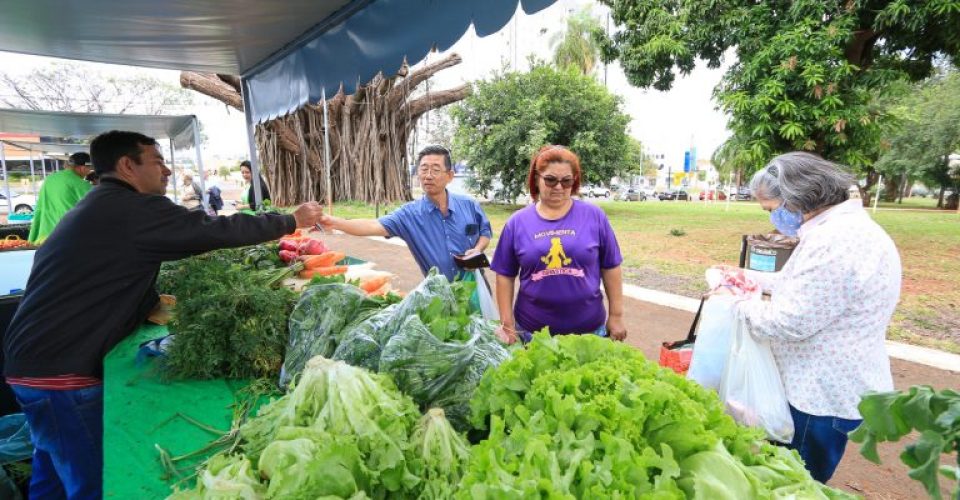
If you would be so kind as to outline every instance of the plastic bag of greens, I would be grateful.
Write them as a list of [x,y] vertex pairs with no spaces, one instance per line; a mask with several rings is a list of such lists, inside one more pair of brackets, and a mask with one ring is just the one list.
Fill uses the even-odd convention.
[[389,339],[383,347],[380,362],[380,372],[390,374],[402,392],[409,395],[422,407],[442,407],[453,426],[460,430],[468,428],[469,402],[483,374],[487,369],[497,366],[509,356],[506,349],[498,343],[493,334],[493,325],[477,316],[472,316],[465,330],[466,340],[441,341],[427,327],[418,315],[412,315],[405,320],[398,332]]
[[355,286],[341,283],[331,283],[311,286],[304,290],[289,319],[289,338],[280,378],[280,387],[286,387],[292,377],[301,372],[307,360],[318,355],[330,358],[338,346],[343,328],[351,321],[366,298],[364,292]]
[[341,341],[331,358],[341,360],[351,365],[366,368],[375,372],[379,372],[381,352],[380,336],[385,330],[385,326],[392,318],[396,312],[397,305],[391,305],[359,322],[345,328]]
[[451,285],[444,275],[440,274],[436,268],[432,268],[424,280],[399,303],[393,317],[384,326],[379,333],[378,340],[382,346],[392,335],[396,333],[407,318],[417,314],[434,304],[440,303],[439,307],[445,312],[451,312],[457,303],[457,298]]

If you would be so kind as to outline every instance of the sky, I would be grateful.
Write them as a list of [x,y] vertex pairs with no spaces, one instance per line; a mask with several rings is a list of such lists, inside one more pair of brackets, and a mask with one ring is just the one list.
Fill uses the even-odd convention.
[[[686,77],[678,76],[671,91],[643,90],[629,86],[619,64],[615,62],[607,66],[607,86],[614,93],[624,97],[624,111],[632,117],[628,133],[643,142],[649,153],[666,155],[666,162],[674,168],[682,168],[684,151],[692,145],[696,147],[698,158],[707,158],[728,136],[725,116],[716,109],[710,95],[726,68],[709,69],[702,65]],[[505,64],[519,70],[527,69],[529,55],[548,60],[552,52],[549,41],[553,34],[564,29],[566,17],[587,5],[597,19],[606,20],[606,8],[588,0],[558,0],[553,6],[528,16],[519,9],[513,20],[499,32],[484,38],[477,37],[471,27],[464,37],[446,52],[430,54],[423,64],[444,57],[447,52],[456,52],[462,56],[464,63],[439,73],[432,79],[431,88],[445,88],[487,77]],[[197,94],[190,109],[171,109],[170,114],[197,114],[208,140],[203,152],[205,161],[247,157],[246,136],[242,114],[213,99]],[[81,63],[106,74],[139,74],[153,76],[179,86],[179,71],[174,71],[90,63]],[[57,59],[0,52],[0,69],[13,73],[21,73],[52,63]]]

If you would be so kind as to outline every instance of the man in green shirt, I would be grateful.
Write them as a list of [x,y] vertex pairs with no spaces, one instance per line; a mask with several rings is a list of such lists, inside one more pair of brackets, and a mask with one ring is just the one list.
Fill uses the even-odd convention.
[[91,171],[89,154],[81,151],[70,156],[66,168],[62,171],[47,176],[39,193],[28,239],[33,244],[41,244],[52,232],[63,216],[79,202],[91,188],[91,184],[84,179]]

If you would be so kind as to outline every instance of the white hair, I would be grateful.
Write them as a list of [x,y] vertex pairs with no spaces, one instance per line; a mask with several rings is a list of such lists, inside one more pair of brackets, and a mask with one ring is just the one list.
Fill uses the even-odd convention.
[[782,200],[788,209],[805,213],[810,213],[820,208],[839,204],[849,199],[849,187],[856,182],[854,178],[844,167],[807,152],[792,152],[777,156],[753,176],[750,183],[751,192],[758,198]]

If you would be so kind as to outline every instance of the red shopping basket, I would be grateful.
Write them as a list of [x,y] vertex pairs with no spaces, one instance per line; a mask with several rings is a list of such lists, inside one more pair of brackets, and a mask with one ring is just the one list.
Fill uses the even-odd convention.
[[694,319],[689,331],[688,336],[684,339],[672,342],[663,342],[660,349],[659,364],[664,367],[669,368],[680,374],[685,374],[689,368],[692,358],[694,345],[696,338],[696,332],[705,298],[702,298]]

